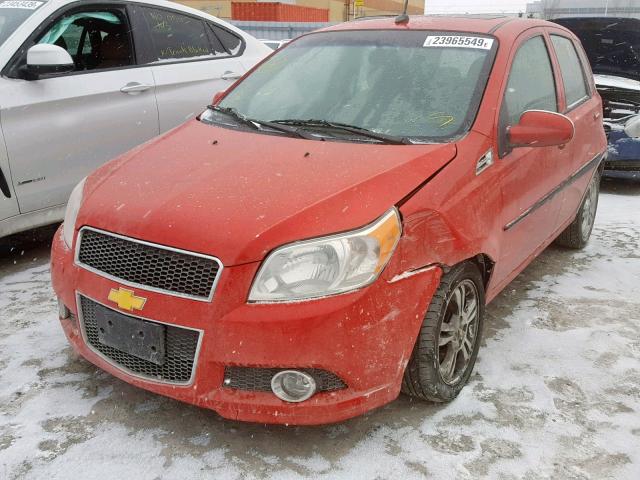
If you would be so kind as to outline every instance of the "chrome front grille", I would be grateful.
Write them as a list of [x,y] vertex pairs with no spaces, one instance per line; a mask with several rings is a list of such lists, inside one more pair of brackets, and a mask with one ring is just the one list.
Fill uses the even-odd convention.
[[[249,391],[271,391],[271,380],[274,375],[279,372],[288,369],[284,368],[265,368],[247,367],[225,366],[224,387]],[[316,382],[318,391],[331,391],[343,389],[347,387],[343,380],[333,373],[322,369],[301,369],[295,368],[294,370],[304,371],[312,376]]]
[[[99,354],[112,364],[128,373],[154,381],[159,382],[177,384],[187,384],[191,382],[197,357],[200,335],[200,331],[165,325],[165,360],[163,365],[158,365],[103,344],[99,342],[96,309],[107,309],[107,307],[78,294],[81,324],[85,340],[92,350]],[[141,321],[147,320],[137,319]]]
[[164,293],[202,300],[210,300],[222,267],[220,261],[213,257],[150,243],[86,227],[79,231],[76,262],[84,268],[106,277],[122,283]]

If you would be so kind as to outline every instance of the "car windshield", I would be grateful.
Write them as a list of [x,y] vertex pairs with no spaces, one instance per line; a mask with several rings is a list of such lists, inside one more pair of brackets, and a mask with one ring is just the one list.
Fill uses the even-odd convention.
[[593,19],[559,19],[555,21],[574,32],[580,39],[586,51],[594,73],[599,74],[615,75],[640,80],[640,19],[595,18]]
[[[352,137],[360,131],[426,142],[445,142],[469,130],[475,118],[497,48],[497,40],[483,35],[424,31],[365,30],[316,33],[303,37],[280,50],[232,90],[219,104],[220,109],[232,109],[246,118],[260,121],[279,122],[319,131],[334,124],[349,126]],[[217,117],[210,109],[201,119],[215,123]]]
[[30,1],[8,0],[0,0],[0,48],[10,35],[37,9],[44,4],[44,1]]

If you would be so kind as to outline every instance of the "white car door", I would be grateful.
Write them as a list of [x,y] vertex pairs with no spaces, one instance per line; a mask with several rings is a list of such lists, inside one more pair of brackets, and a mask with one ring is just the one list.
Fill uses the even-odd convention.
[[[38,29],[21,49],[21,53],[10,67],[8,78],[3,79],[0,94],[1,118],[13,181],[21,214],[66,203],[71,190],[79,180],[101,164],[159,134],[153,75],[149,67],[135,68],[135,57],[126,8],[122,6],[78,2],[59,12],[55,19]],[[24,71],[27,48],[36,43],[51,43],[65,48],[73,58],[76,68],[74,72],[36,80],[27,80]]]
[[247,70],[240,60],[245,48],[245,41],[240,35],[213,22],[187,12],[147,6],[139,6],[134,9],[132,15],[138,23],[134,29],[137,44],[147,43],[139,52],[151,66],[155,82],[161,132],[166,131],[201,113],[210,102],[216,92],[224,90]]
[[[17,200],[13,191],[9,165],[2,131],[0,128],[0,224],[5,219],[19,214],[19,212]],[[0,89],[3,82],[0,78]]]

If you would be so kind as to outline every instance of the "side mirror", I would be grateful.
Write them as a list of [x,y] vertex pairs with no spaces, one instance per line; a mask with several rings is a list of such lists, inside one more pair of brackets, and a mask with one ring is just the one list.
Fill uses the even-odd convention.
[[640,138],[640,115],[636,115],[638,116],[633,117],[629,120],[627,122],[625,126],[625,131],[626,135],[632,138]]
[[64,49],[56,45],[46,44],[39,44],[31,47],[27,52],[27,64],[26,68],[27,74],[29,80],[36,80],[44,76],[71,72],[76,68],[73,60],[69,53]]
[[574,137],[575,129],[573,122],[567,117],[561,114],[545,111],[531,110],[523,113],[518,124],[509,127],[507,132],[509,143],[512,148],[523,147],[543,147],[564,145],[571,141]]
[[219,91],[213,96],[212,105],[216,105],[221,101],[225,94],[225,91]]

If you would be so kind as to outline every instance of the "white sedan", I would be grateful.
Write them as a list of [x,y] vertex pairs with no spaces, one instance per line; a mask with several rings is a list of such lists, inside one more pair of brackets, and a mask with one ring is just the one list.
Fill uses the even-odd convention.
[[112,1],[43,0],[39,1],[0,0],[0,237],[16,232],[62,220],[67,199],[74,185],[100,164],[180,124],[202,111],[216,92],[226,88],[272,50],[235,27],[205,13],[174,3],[160,0]]
[[277,40],[263,39],[259,40],[265,45],[271,49],[273,50],[277,50],[291,41],[291,39]]

